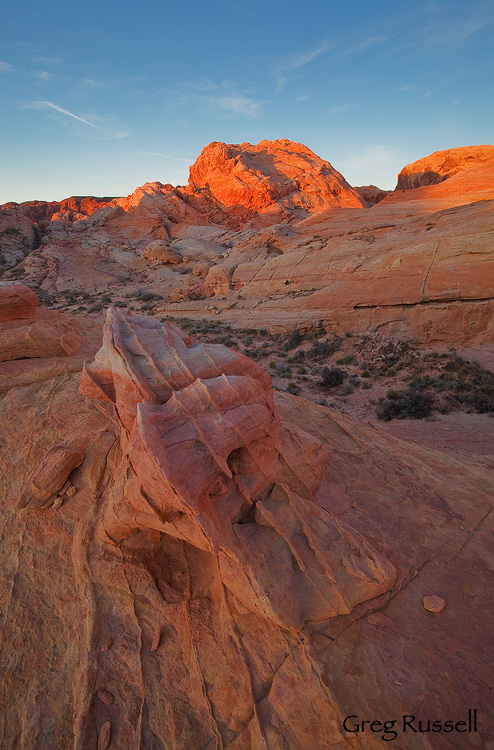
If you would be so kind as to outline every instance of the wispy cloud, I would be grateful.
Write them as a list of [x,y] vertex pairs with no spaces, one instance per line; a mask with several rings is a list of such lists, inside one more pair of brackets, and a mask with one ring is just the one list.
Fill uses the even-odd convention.
[[393,158],[392,151],[389,146],[381,145],[376,144],[368,147],[365,151],[351,159],[342,162],[342,167],[349,169],[371,170],[391,162]]
[[99,126],[53,103],[48,101],[36,101],[27,106],[27,108],[41,109],[46,108],[50,108],[64,115],[68,116],[77,120],[94,128],[101,128]]
[[337,105],[329,108],[328,111],[330,113],[334,113],[334,114],[346,112],[352,109],[353,105],[351,104],[346,104],[344,105]]
[[48,65],[58,66],[66,64],[64,60],[60,57],[53,56],[35,55],[31,59],[36,62],[42,63],[44,65]]
[[408,84],[407,84],[395,89],[395,93],[411,92],[417,89],[416,88],[416,87],[412,85]]
[[4,61],[0,61],[0,73],[6,73],[10,72],[14,70],[14,67],[10,64]]
[[336,46],[328,40],[326,40],[303,52],[296,53],[277,62],[274,67],[274,72],[277,82],[277,89],[281,90],[290,79],[290,75],[299,69],[311,62],[316,58],[325,53]]
[[235,95],[223,96],[215,96],[209,97],[209,102],[212,107],[217,106],[221,111],[237,113],[254,118],[258,116],[262,105],[261,101],[254,98],[245,96],[240,94],[233,94]]
[[340,53],[340,56],[347,56],[356,55],[366,51],[367,50],[382,44],[392,38],[391,36],[370,36],[352,45]]
[[463,19],[457,22],[447,24],[443,23],[432,25],[424,29],[422,43],[426,48],[430,48],[447,44],[456,44],[467,39],[479,31],[493,24],[493,16],[475,16],[477,17]]
[[160,152],[154,152],[138,151],[134,153],[142,155],[157,156],[169,160],[173,160],[187,163],[188,164],[190,163],[190,159],[179,157],[169,154],[164,154]]
[[175,90],[167,90],[159,93],[166,94],[168,104],[176,108],[191,107],[199,114],[238,114],[251,118],[259,117],[264,101],[240,91],[234,83],[226,81],[218,84],[206,79],[202,81],[183,83]]
[[37,70],[33,72],[34,79],[35,78],[41,82],[47,82],[57,77],[59,77],[49,71],[43,70]]

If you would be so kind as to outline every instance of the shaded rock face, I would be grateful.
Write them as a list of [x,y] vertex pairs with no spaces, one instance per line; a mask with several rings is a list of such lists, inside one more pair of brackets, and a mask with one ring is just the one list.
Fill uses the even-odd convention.
[[319,482],[327,455],[320,442],[298,429],[282,424],[273,400],[269,376],[253,362],[221,345],[199,345],[173,324],[126,317],[120,310],[109,310],[102,349],[83,373],[80,392],[115,404],[126,450],[117,474],[126,478],[123,487],[118,482],[110,496],[103,523],[105,537],[117,543],[140,530],[155,529],[218,556],[219,573],[225,586],[247,607],[283,627],[300,629],[307,621],[323,620],[351,611],[356,604],[381,594],[393,586],[396,573],[392,564],[374,550],[365,539],[327,512],[322,523],[310,498]]
[[355,189],[363,199],[370,207],[380,202],[388,195],[393,191],[387,190],[383,190],[378,187],[374,185],[363,186],[355,187]]
[[293,210],[300,209],[310,213],[337,206],[360,207],[366,205],[359,195],[329,163],[319,158],[309,149],[301,144],[282,139],[273,141],[262,140],[257,146],[246,143],[236,145],[214,142],[205,147],[190,170],[189,190],[205,190],[223,206],[239,205],[248,209],[262,212],[271,206]]
[[430,155],[408,165],[399,173],[396,190],[410,190],[425,186],[438,184],[457,173],[485,166],[490,163],[494,166],[494,146],[487,145],[483,146],[462,147],[447,150],[437,151]]

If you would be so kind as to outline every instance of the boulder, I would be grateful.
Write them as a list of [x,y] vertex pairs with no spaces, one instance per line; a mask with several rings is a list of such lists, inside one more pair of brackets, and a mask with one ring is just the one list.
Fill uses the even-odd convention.
[[15,281],[0,281],[0,322],[24,319],[34,319],[38,302],[36,294],[26,285]]

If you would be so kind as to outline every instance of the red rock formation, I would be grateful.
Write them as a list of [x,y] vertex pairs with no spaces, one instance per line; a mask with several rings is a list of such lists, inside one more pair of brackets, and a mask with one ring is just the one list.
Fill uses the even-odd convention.
[[374,185],[369,185],[365,186],[359,186],[354,188],[369,206],[372,206],[380,202],[388,195],[393,191],[389,190],[383,190],[379,188]]
[[338,206],[359,207],[366,205],[358,194],[330,164],[316,156],[311,150],[301,144],[282,139],[273,141],[264,140],[255,145],[244,143],[237,145],[214,142],[205,147],[190,170],[189,191],[205,191],[224,206],[243,206],[251,211],[262,212],[274,206],[279,210],[297,211],[301,210],[307,214]]
[[34,292],[26,285],[15,282],[0,282],[0,362],[23,359],[54,356],[69,356],[77,352],[81,345],[80,337],[76,333],[80,327],[69,324],[59,313],[37,310],[38,301]]
[[22,319],[30,319],[34,318],[38,301],[35,293],[28,287],[21,283],[0,281],[0,322]]
[[[469,705],[488,706],[490,686],[487,633],[493,590],[486,572],[490,556],[489,516],[494,490],[488,457],[452,455],[397,439],[302,399],[270,391],[269,379],[256,364],[220,346],[202,346],[171,325],[110,312],[103,347],[82,378],[87,398],[79,394],[80,374],[67,366],[38,374],[35,360],[24,360],[30,371],[0,398],[0,526],[2,530],[0,596],[2,612],[0,745],[4,748],[145,748],[265,750],[330,750],[355,744],[342,725],[346,716],[387,718],[409,713],[428,719],[433,705],[438,717],[463,717],[467,684]],[[443,611],[429,612],[422,604],[431,595],[447,602]],[[487,725],[479,709],[479,742],[489,742]],[[437,750],[453,747],[447,734],[433,739]],[[369,748],[381,746],[381,734],[370,735]],[[104,532],[119,531],[112,542]]]
[[456,148],[438,151],[405,166],[399,174],[396,190],[408,190],[430,185],[437,184],[458,173],[490,164],[491,170],[494,169],[494,145],[482,145]]
[[[121,311],[108,311],[104,343],[93,364],[86,367],[81,382],[81,393],[114,403],[124,431],[123,442],[127,448],[117,473],[126,478],[123,487],[118,483],[109,500],[103,524],[106,536],[117,543],[139,530],[155,529],[217,555],[222,582],[247,608],[284,627],[301,628],[307,620],[322,620],[351,611],[356,604],[381,594],[392,586],[396,574],[392,565],[372,549],[368,542],[330,514],[325,515],[325,529],[312,521],[317,511],[310,498],[319,482],[326,453],[319,442],[289,425],[282,425],[273,401],[270,378],[258,365],[220,345],[199,345],[172,323],[161,324],[144,318],[129,318]],[[283,579],[282,589],[275,585]]]

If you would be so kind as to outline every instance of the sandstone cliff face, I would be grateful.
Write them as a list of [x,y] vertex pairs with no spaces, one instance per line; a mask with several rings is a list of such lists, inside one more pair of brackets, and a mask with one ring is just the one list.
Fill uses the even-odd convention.
[[493,169],[494,161],[494,145],[463,147],[439,151],[405,166],[399,174],[396,190],[409,190],[442,182],[453,175],[488,165]]
[[272,206],[292,212],[301,209],[307,213],[312,213],[336,206],[361,207],[366,204],[360,196],[328,162],[322,160],[306,147],[301,144],[282,139],[274,141],[262,141],[256,145],[245,143],[239,145],[212,143],[204,148],[194,165],[190,169],[189,190],[205,190],[223,206],[239,205],[259,213]]
[[[382,747],[380,734],[369,735],[364,744],[343,731],[342,720],[351,714],[363,717],[411,713],[423,717],[432,704],[439,716],[463,716],[466,694],[472,705],[488,706],[490,664],[482,659],[493,592],[484,574],[492,552],[488,543],[489,513],[494,488],[488,463],[423,449],[286,394],[272,394],[269,377],[248,359],[219,345],[202,346],[172,325],[109,311],[101,348],[80,377],[78,370],[35,371],[0,399],[0,444],[10,448],[0,456],[1,526],[2,530],[0,596],[4,616],[0,652],[2,716],[0,742],[3,748],[75,747],[84,750],[96,747],[192,750],[257,750]],[[447,604],[439,615],[423,608],[423,598],[437,596]],[[450,734],[435,740],[435,750],[454,750]],[[483,723],[477,737],[483,744],[489,740]]]

